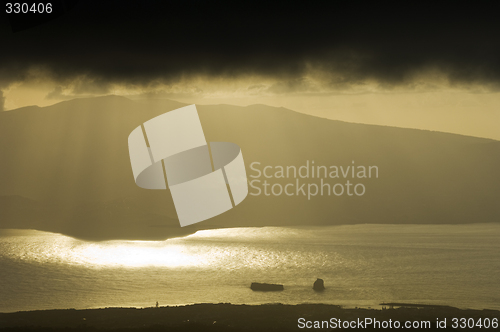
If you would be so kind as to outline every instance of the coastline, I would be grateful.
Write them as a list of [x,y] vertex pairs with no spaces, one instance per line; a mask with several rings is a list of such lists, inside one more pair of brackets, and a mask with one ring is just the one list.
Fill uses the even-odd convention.
[[[437,319],[446,321],[446,326],[452,330],[452,318],[478,319],[500,319],[500,310],[489,310],[461,309],[445,306],[404,304],[406,303],[385,304],[387,309],[345,308],[337,305],[321,304],[304,304],[292,305],[274,304],[252,305],[235,305],[227,303],[212,304],[204,303],[195,305],[140,308],[129,308],[73,309],[26,311],[10,313],[0,313],[0,331],[40,330],[47,331],[71,328],[80,330],[95,329],[102,330],[123,329],[165,331],[281,331],[303,330],[298,324],[300,317],[307,321],[323,321],[335,318],[343,321],[369,318],[381,321],[429,321],[434,329]],[[470,330],[490,330],[483,328],[466,328]]]

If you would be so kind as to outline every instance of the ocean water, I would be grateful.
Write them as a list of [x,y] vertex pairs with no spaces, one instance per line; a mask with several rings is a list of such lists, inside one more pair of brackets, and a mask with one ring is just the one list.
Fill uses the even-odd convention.
[[[315,227],[292,227],[237,228],[200,231],[190,236],[162,241],[120,241],[88,242],[57,234],[28,230],[0,230],[0,312],[61,308],[132,307],[153,307],[157,300],[161,306],[196,303],[244,303],[249,304],[272,303],[329,303],[352,307],[377,307],[380,302],[403,302],[450,305],[462,308],[500,309],[500,224],[474,224],[470,225],[366,225]],[[284,283],[285,291],[265,293],[252,291],[249,287],[252,282]],[[311,287],[316,278],[323,278],[327,289],[321,293],[314,292]]]

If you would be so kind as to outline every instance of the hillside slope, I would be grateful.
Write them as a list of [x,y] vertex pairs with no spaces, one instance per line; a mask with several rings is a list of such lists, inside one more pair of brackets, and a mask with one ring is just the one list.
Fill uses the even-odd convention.
[[[176,214],[169,192],[144,190],[136,186],[133,179],[128,154],[127,137],[133,129],[148,119],[184,105],[173,101],[136,102],[123,97],[109,96],[66,101],[47,107],[31,107],[0,113],[0,203],[0,228],[31,228],[59,232],[77,237],[93,239],[127,238],[132,239],[159,239],[186,234],[197,229],[216,227],[290,225],[321,225],[363,223],[451,223],[492,222],[500,220],[500,176],[500,142],[490,140],[437,132],[348,123],[309,116],[286,109],[259,105],[244,107],[226,105],[197,106],[207,141],[225,141],[237,143],[242,149],[248,176],[257,174],[249,167],[252,162],[259,162],[261,171],[264,166],[303,166],[308,162],[328,166],[376,166],[380,177],[369,179],[349,179],[353,183],[363,183],[366,189],[364,196],[315,196],[309,200],[304,196],[249,195],[238,207],[212,219],[181,229],[176,218]],[[266,179],[283,186],[297,179]],[[298,179],[303,183],[319,183],[320,179]],[[347,179],[323,179],[333,185]],[[13,199],[13,195],[25,197]]]

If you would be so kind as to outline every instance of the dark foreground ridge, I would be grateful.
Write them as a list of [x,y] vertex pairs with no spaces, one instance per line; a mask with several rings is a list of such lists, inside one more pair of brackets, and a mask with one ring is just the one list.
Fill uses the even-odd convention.
[[[491,321],[500,318],[500,310],[465,310],[443,306],[427,306],[411,307],[411,304],[393,309],[346,309],[336,305],[314,304],[288,305],[276,304],[252,305],[212,304],[197,304],[185,306],[136,309],[137,308],[114,308],[75,310],[76,309],[4,313],[0,313],[0,331],[98,331],[102,330],[115,331],[294,331],[313,330],[308,328],[299,328],[299,319],[303,317],[304,321],[329,321],[333,318],[343,321],[356,321],[368,318],[380,321],[399,321],[402,325],[406,321],[429,321],[432,327],[416,329],[428,331],[441,330],[494,331],[499,328],[471,328],[463,329],[451,327],[453,318],[464,318],[484,321],[487,317]],[[447,328],[435,328],[437,318],[442,322],[445,318]],[[339,329],[330,326],[319,329],[321,331],[330,331]],[[373,326],[367,326],[363,329],[374,330]]]

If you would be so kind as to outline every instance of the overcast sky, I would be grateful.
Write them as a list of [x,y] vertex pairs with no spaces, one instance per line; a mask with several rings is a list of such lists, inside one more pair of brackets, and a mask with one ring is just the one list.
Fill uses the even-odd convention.
[[485,2],[443,6],[404,2],[391,6],[381,7],[374,1],[367,3],[354,1],[306,2],[281,1],[272,3],[255,1],[119,1],[76,1],[53,2],[65,14],[33,28],[25,29],[19,17],[1,17],[0,84],[0,108],[11,109],[32,104],[45,106],[70,98],[118,93],[133,98],[168,98],[186,102],[246,105],[256,103],[283,106],[303,112],[335,119],[455,132],[498,139],[500,75],[500,22],[497,11]]

